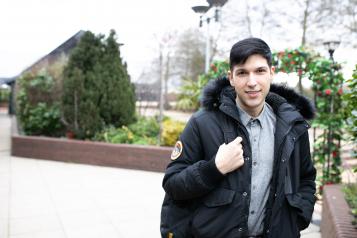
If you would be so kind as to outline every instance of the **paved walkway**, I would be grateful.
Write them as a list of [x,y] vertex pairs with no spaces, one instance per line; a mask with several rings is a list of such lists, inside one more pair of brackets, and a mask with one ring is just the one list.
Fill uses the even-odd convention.
[[[160,237],[159,231],[160,209],[164,194],[161,185],[163,174],[159,173],[92,166],[22,158],[10,156],[10,119],[3,111],[0,115],[0,238],[115,238],[156,238]],[[302,238],[320,238],[319,226],[311,224],[309,228],[303,232]],[[314,219],[318,221],[320,217],[319,205],[314,215]]]

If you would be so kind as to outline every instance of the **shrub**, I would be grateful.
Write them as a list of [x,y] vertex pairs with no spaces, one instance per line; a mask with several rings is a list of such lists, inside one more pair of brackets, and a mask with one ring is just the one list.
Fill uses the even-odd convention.
[[347,202],[351,209],[351,212],[354,218],[353,219],[352,223],[355,227],[357,230],[357,184],[355,183],[353,184],[349,184],[345,186],[343,190],[344,190],[345,198]]
[[63,107],[63,121],[65,122],[67,129],[74,132],[77,138],[92,138],[96,133],[109,126],[119,127],[130,124],[134,121],[135,105],[134,88],[130,81],[126,64],[122,62],[120,55],[119,46],[115,38],[115,32],[111,31],[109,37],[105,40],[103,35],[96,36],[90,32],[86,32],[82,37],[78,44],[74,49],[64,70],[63,95],[62,103]]
[[167,119],[163,121],[162,140],[161,144],[167,146],[171,146],[175,145],[175,144],[183,130],[185,125],[186,124],[182,122],[169,119]]
[[[349,131],[350,138],[355,145],[357,144],[357,64],[353,73],[353,74],[352,78],[347,80],[346,82],[348,87],[348,91],[344,93],[343,97],[344,109],[344,118],[346,119],[347,129],[348,133]],[[354,152],[357,153],[356,149]]]
[[159,132],[159,125],[155,118],[153,117],[146,117],[148,118],[143,117],[139,117],[139,118],[136,123],[134,123],[128,126],[131,131],[136,135],[144,137],[157,137],[157,136]]
[[188,78],[183,79],[183,85],[180,89],[179,101],[176,107],[181,110],[188,111],[193,111],[197,110],[200,106],[200,98],[202,91],[204,87],[210,80],[215,79],[219,77],[226,76],[229,69],[229,65],[227,61],[217,61],[212,63],[209,70],[207,74],[199,75],[197,80],[188,79]]
[[10,89],[8,88],[1,88],[0,86],[0,103],[7,103],[9,101]]
[[[151,117],[147,118],[141,117],[134,123],[127,126],[123,126],[119,128],[116,128],[112,126],[107,127],[93,137],[93,140],[106,142],[111,143],[141,144],[142,145],[157,145],[157,139],[159,131],[159,125],[155,118]],[[163,122],[163,126],[162,137],[161,145],[169,146],[173,146],[178,139],[180,135],[184,128],[185,123],[173,120],[169,118],[165,118]]]
[[29,135],[38,135],[57,136],[61,134],[62,125],[60,121],[60,106],[53,96],[52,91],[55,86],[53,78],[46,73],[43,72],[36,75],[27,74],[20,78],[19,79],[19,90],[17,98],[18,112],[18,117],[20,121],[20,124],[25,133]]
[[119,143],[134,144],[149,145],[153,145],[157,144],[157,136],[159,132],[159,126],[154,118],[139,118],[138,121],[128,126],[123,126],[119,128],[116,128],[112,126],[106,128],[100,132],[95,135],[94,140],[100,141],[104,141],[110,143]]

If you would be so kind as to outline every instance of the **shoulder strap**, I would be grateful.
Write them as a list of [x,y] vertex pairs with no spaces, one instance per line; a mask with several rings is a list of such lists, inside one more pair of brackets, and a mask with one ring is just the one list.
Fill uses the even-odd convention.
[[234,125],[230,119],[229,120],[228,116],[221,112],[219,112],[218,115],[218,119],[222,128],[224,135],[224,140],[226,144],[227,144],[232,141],[236,138],[236,135]]

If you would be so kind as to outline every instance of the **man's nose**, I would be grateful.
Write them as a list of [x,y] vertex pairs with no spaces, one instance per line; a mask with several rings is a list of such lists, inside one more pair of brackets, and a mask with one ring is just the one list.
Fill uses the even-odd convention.
[[254,74],[250,73],[248,76],[248,80],[247,85],[253,87],[251,86],[255,86],[257,83],[255,76],[256,77]]

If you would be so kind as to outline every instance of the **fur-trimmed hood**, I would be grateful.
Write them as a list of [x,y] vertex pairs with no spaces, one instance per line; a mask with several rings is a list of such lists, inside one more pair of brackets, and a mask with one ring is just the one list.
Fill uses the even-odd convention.
[[[311,101],[307,98],[299,94],[292,89],[282,84],[271,84],[270,91],[265,101],[270,104],[274,110],[279,107],[281,103],[287,102],[296,108],[296,109],[304,118],[309,120],[313,118],[315,113],[315,109]],[[215,80],[211,80],[205,87],[203,91],[201,102],[201,106],[209,110],[213,110],[216,108],[218,108],[221,103],[222,95],[223,94],[227,96],[233,101],[235,101],[236,95],[234,88],[230,84],[229,80],[225,77],[222,77]]]

